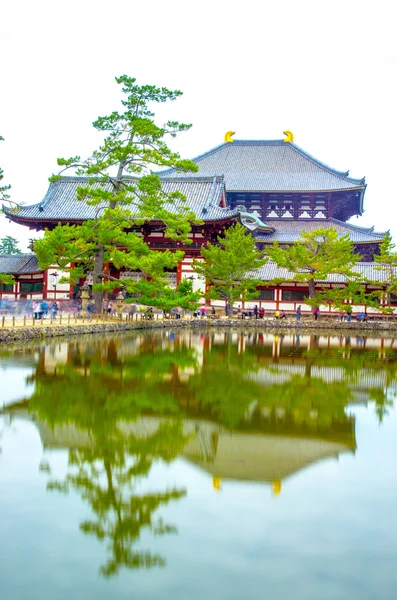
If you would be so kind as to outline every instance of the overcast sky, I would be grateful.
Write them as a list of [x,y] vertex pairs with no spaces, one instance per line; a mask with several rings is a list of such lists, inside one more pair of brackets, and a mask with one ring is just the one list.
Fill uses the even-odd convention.
[[[238,139],[282,139],[285,128],[292,130],[300,147],[336,169],[349,170],[352,177],[366,177],[368,186],[365,198],[365,215],[350,222],[382,231],[390,229],[397,239],[395,174],[396,164],[395,148],[397,97],[396,1],[336,0],[322,2],[309,0],[215,1],[148,0],[139,2],[132,0],[0,0],[0,133],[6,141],[0,143],[0,163],[5,175],[3,182],[12,184],[12,200],[29,204],[40,202],[46,192],[49,176],[57,170],[57,156],[88,155],[98,144],[98,136],[91,124],[95,118],[119,108],[120,89],[113,78],[124,73],[137,78],[139,84],[149,83],[182,90],[185,95],[161,114],[161,119],[175,118],[194,125],[189,132],[181,135],[173,146],[185,157],[191,158],[223,142],[224,132],[233,129]],[[34,232],[10,223],[0,216],[0,236],[12,235],[20,240],[22,249]]]

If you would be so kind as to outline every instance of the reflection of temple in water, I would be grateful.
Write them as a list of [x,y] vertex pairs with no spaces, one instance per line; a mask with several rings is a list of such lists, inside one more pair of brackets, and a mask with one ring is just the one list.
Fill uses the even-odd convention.
[[[35,402],[40,404],[40,390],[58,386],[60,395],[68,384],[68,372],[73,374],[72,381],[88,394],[94,393],[91,382],[122,398],[124,393],[138,393],[154,378],[153,394],[169,394],[175,404],[174,413],[157,415],[155,401],[150,409],[142,409],[140,416],[132,419],[127,410],[114,425],[125,436],[133,435],[138,439],[148,439],[166,420],[182,420],[186,444],[179,455],[211,474],[218,483],[219,478],[273,483],[276,489],[280,481],[319,461],[356,451],[355,420],[345,411],[348,403],[367,403],[371,398],[374,390],[397,389],[397,354],[392,339],[372,339],[324,336],[275,335],[262,332],[218,331],[209,332],[182,331],[173,332],[165,331],[128,337],[87,340],[51,344],[20,359],[26,366],[29,356],[35,369],[30,379],[35,382],[38,390]],[[72,421],[49,426],[42,412],[40,418],[29,407],[29,401],[7,407],[7,412],[13,418],[27,418],[37,425],[44,449],[74,449],[95,447],[95,436]],[[223,414],[229,407],[220,407],[214,403],[216,385],[224,375],[226,393],[236,402],[240,411],[234,420]],[[313,401],[298,407],[285,396],[293,382],[303,386],[299,390],[312,387]],[[316,396],[323,389],[331,395],[316,406]],[[338,398],[332,397],[333,389],[339,394]],[[204,388],[206,397],[201,397]]]
[[[290,435],[273,435],[269,433],[229,431],[215,423],[199,420],[183,419],[183,433],[188,439],[181,456],[216,477],[226,479],[270,483],[281,481],[314,463],[329,458],[338,459],[339,455],[345,453],[354,453],[355,445],[352,420],[350,435],[345,435],[345,441],[302,437]],[[95,441],[89,431],[85,431],[72,424],[50,426],[29,412],[27,403],[8,407],[7,413],[14,419],[26,419],[33,422],[38,429],[44,450],[55,450],[59,449],[72,450],[95,447]],[[166,423],[168,418],[143,416],[132,422],[119,422],[116,427],[127,436],[132,434],[138,439],[145,439],[156,433],[162,423]]]

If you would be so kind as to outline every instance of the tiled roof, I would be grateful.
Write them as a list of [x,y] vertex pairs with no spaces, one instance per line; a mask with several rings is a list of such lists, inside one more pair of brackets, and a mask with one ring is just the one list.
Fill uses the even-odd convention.
[[[231,143],[225,143],[193,159],[199,167],[198,174],[204,176],[215,174],[224,175],[227,191],[261,191],[265,192],[320,191],[327,191],[365,188],[365,179],[355,179],[348,177],[349,173],[335,170],[315,158],[293,143],[286,143],[282,140],[235,140]],[[181,173],[177,173],[173,168],[158,174],[162,176],[174,175],[182,178],[187,175]]]
[[[281,278],[293,281],[294,274],[288,271],[287,269],[278,267],[274,262],[270,261],[263,266],[251,275],[259,278],[263,281],[268,281],[277,278]],[[385,271],[379,269],[379,263],[371,262],[360,262],[355,266],[354,271],[361,276],[363,280],[367,280],[375,282],[381,282],[387,280],[387,275]],[[344,276],[337,274],[330,274],[326,281],[332,283],[342,283],[346,280]]]
[[32,254],[24,254],[16,255],[4,254],[0,254],[0,273],[16,275],[21,274],[27,274],[40,272],[43,270],[38,267],[38,260],[36,256]]
[[280,243],[291,243],[297,240],[302,232],[306,231],[310,232],[320,228],[336,228],[340,235],[348,234],[354,243],[366,243],[371,242],[375,243],[383,240],[385,233],[378,232],[374,232],[372,228],[365,228],[345,223],[336,219],[332,218],[328,220],[304,221],[293,220],[289,221],[277,220],[267,220],[266,224],[274,229],[274,232],[270,232],[269,234],[263,233],[256,235],[257,241],[272,243],[276,241]]
[[[76,196],[77,187],[86,185],[89,179],[81,177],[64,177],[59,180],[51,183],[42,202],[28,206],[23,206],[17,211],[3,208],[9,218],[16,221],[32,220],[37,221],[81,221],[94,218],[101,206],[92,206],[83,201],[77,201]],[[237,215],[238,211],[219,207],[224,190],[224,182],[222,177],[200,177],[187,177],[183,180],[176,178],[168,177],[162,178],[162,188],[167,193],[178,191],[184,194],[186,198],[186,203],[176,201],[175,204],[166,203],[165,208],[172,213],[180,212],[182,207],[189,209],[200,219],[204,221],[215,221],[230,218]],[[110,184],[105,184],[104,189],[111,189]],[[92,187],[101,187],[99,183]]]

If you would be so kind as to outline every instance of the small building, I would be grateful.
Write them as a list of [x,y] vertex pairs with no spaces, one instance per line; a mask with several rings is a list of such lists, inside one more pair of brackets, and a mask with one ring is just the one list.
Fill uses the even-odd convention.
[[44,270],[39,268],[37,257],[33,254],[15,254],[17,255],[0,254],[0,273],[10,275],[14,277],[14,283],[8,284],[0,283],[0,299],[13,301],[17,300],[64,299],[69,298],[69,284],[63,284],[59,282],[61,274],[52,269]]
[[44,286],[44,274],[43,270],[39,268],[37,259],[34,254],[21,254],[13,255],[5,254],[0,256],[0,273],[14,276],[14,284],[4,284],[0,283],[0,299],[14,300],[22,298],[29,299],[42,298]]

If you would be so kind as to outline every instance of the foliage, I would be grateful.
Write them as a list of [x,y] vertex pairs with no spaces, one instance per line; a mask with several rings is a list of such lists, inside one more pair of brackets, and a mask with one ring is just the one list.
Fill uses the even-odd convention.
[[18,248],[18,244],[19,244],[18,240],[14,238],[11,236],[7,236],[5,237],[0,239],[0,254],[22,254],[21,250]]
[[209,244],[201,249],[201,256],[205,261],[195,260],[193,264],[194,269],[206,282],[208,286],[207,299],[224,299],[231,308],[238,299],[242,298],[247,300],[255,296],[257,286],[261,283],[260,279],[254,277],[253,273],[267,261],[255,247],[255,240],[242,224],[237,224],[226,231],[224,237],[217,237],[217,244]]
[[335,310],[350,312],[352,311],[352,305],[363,305],[374,308],[380,312],[390,312],[388,308],[381,305],[380,300],[381,291],[377,290],[368,291],[365,286],[365,281],[355,280],[347,280],[344,286],[329,288],[324,288],[320,290],[316,289],[315,297],[312,299],[305,299],[305,302],[311,306],[331,305]]
[[[120,357],[114,341],[110,340],[88,346],[84,344],[74,346],[69,355],[69,364],[57,366],[57,378],[38,371],[34,377],[36,385],[28,409],[47,425],[54,435],[71,425],[75,432],[75,445],[69,452],[68,472],[64,480],[49,480],[48,490],[66,493],[74,489],[91,508],[92,516],[80,524],[80,530],[86,535],[93,535],[100,541],[108,541],[108,559],[99,571],[106,577],[114,576],[123,566],[130,569],[147,568],[166,565],[162,555],[141,549],[139,542],[143,532],[149,532],[156,536],[175,533],[177,528],[164,522],[157,512],[160,507],[183,497],[187,492],[182,488],[173,488],[160,491],[140,492],[140,483],[149,475],[153,462],[160,460],[170,463],[182,450],[190,438],[184,433],[179,407],[170,394],[160,392],[164,375],[174,371],[175,365],[190,366],[195,363],[192,350],[183,346],[173,352],[154,347],[149,338],[144,338],[137,355],[124,353]],[[160,416],[149,431],[146,427],[144,415],[154,413]]]
[[165,312],[170,312],[172,308],[181,308],[187,310],[193,311],[197,309],[202,295],[200,291],[193,292],[193,280],[184,277],[175,290],[166,286],[166,282],[158,284],[142,278],[136,286],[136,290],[139,295],[139,302],[145,305],[149,305],[160,308]]
[[0,273],[0,284],[13,284],[14,282],[12,275]]
[[383,276],[379,282],[383,289],[383,294],[386,298],[388,307],[390,308],[391,300],[391,294],[397,294],[397,257],[396,246],[392,241],[391,233],[388,230],[380,246],[380,254],[375,256],[375,261],[380,264],[376,269],[381,272]]
[[278,283],[282,281],[294,281],[308,283],[308,298],[304,301],[313,306],[324,303],[324,294],[320,294],[316,289],[316,283],[327,281],[328,275],[337,274],[344,277],[347,285],[343,288],[330,289],[325,292],[327,303],[338,304],[351,298],[352,290],[348,284],[355,285],[360,276],[353,270],[360,257],[354,253],[354,245],[347,234],[339,237],[336,228],[320,228],[311,232],[307,231],[302,232],[300,238],[292,245],[282,249],[276,241],[272,247],[267,248],[267,254],[275,262],[278,267],[285,268],[290,273],[290,277],[275,280],[271,283]]
[[[154,121],[149,105],[176,100],[182,93],[149,85],[137,86],[134,78],[124,75],[115,79],[122,87],[124,112],[113,111],[110,115],[98,118],[92,125],[99,131],[107,134],[101,146],[85,159],[78,156],[58,159],[58,164],[64,167],[61,173],[71,168],[76,170],[76,175],[87,177],[77,189],[77,199],[95,208],[95,218],[78,225],[59,225],[34,244],[41,268],[54,264],[68,272],[72,283],[92,270],[94,283],[93,288],[97,310],[101,309],[103,291],[120,288],[120,281],[109,276],[104,265],[109,262],[128,271],[140,271],[147,282],[146,287],[152,286],[152,297],[167,289],[164,270],[175,268],[183,255],[179,252],[152,252],[142,238],[138,228],[152,220],[163,223],[160,227],[168,238],[187,241],[191,222],[195,221],[195,216],[185,207],[185,197],[178,191],[167,193],[163,190],[159,177],[151,172],[152,167],[174,167],[181,171],[196,171],[197,167],[193,162],[181,159],[178,153],[172,152],[164,140],[186,130],[191,126],[175,121],[169,121],[163,126],[158,126]],[[128,293],[136,295],[139,286],[133,278],[125,278],[122,283]],[[61,176],[54,176],[49,180],[56,181]],[[76,262],[73,266],[68,267],[69,263]]]
[[[9,198],[9,194],[8,196],[7,191],[12,187],[9,185],[0,185],[0,201],[3,200],[8,200]],[[2,181],[4,177],[4,173],[2,168],[0,166],[0,182]],[[4,141],[4,139],[0,134],[0,141]]]
[[[1,186],[0,184],[0,201],[2,200],[6,200],[10,197],[7,193],[11,186],[9,185],[5,185]],[[13,280],[12,276],[0,273],[0,284],[12,284]],[[3,171],[0,166],[0,183],[4,177],[3,172]],[[4,141],[4,137],[0,136],[0,141]],[[2,239],[0,243],[4,241]],[[3,252],[0,251],[0,253],[5,253]]]

